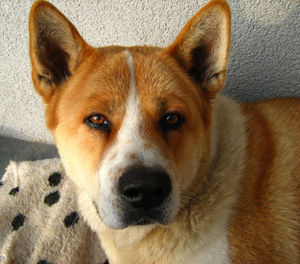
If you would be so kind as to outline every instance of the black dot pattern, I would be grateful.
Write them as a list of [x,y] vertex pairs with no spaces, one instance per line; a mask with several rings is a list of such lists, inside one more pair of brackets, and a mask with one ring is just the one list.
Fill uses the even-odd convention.
[[11,191],[9,193],[9,195],[15,196],[19,191],[19,187],[18,187],[11,189]]
[[58,172],[54,172],[56,173],[51,174],[48,179],[49,183],[50,186],[54,187],[58,185],[59,185],[60,182],[62,177],[60,173]]
[[53,192],[47,195],[44,199],[44,203],[45,203],[50,206],[51,206],[59,201],[60,197],[60,195],[58,191],[54,191],[56,192]]
[[65,226],[68,227],[75,225],[79,220],[79,216],[77,212],[75,212],[75,211],[71,213],[65,217],[64,222]]
[[4,184],[2,183],[4,182],[0,181],[0,187]]
[[36,263],[38,264],[50,264],[52,263],[45,261],[47,260],[41,260]]
[[21,226],[23,226],[25,219],[25,215],[24,215],[20,213],[21,214],[19,214],[13,219],[12,223],[13,231],[17,231]]

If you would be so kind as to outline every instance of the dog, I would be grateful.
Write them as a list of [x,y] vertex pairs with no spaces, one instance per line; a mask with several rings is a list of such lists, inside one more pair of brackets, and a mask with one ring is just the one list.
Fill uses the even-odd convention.
[[33,4],[29,17],[30,51],[33,84],[46,106],[45,112],[47,127],[52,131],[67,174],[78,191],[81,213],[99,235],[103,247],[111,264],[133,263],[138,264],[239,264],[244,263],[267,264],[295,264],[300,262],[300,99],[290,98],[274,99],[251,103],[240,103],[219,94],[224,85],[230,44],[230,10],[226,0],[212,0],[203,7],[185,26],[172,44],[165,48],[146,46],[125,47],[115,46],[95,48],[86,43],[73,25],[64,15],[48,2],[38,1]]

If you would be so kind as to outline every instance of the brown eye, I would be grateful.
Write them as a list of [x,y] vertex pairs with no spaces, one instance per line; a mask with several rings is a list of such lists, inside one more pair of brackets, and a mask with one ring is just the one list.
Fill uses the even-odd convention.
[[105,121],[105,120],[104,116],[100,115],[93,115],[92,117],[91,115],[90,121],[95,125],[100,125],[104,123]]
[[180,113],[176,112],[170,112],[168,113],[162,117],[160,121],[159,120],[160,125],[163,130],[174,130],[178,129],[182,126],[184,122],[184,118]]
[[179,116],[176,114],[170,114],[166,116],[165,119],[166,124],[170,125],[174,125],[177,124],[179,120]]
[[110,127],[111,127],[110,123],[106,117],[104,115],[96,113],[89,116],[85,119],[86,124],[90,127],[94,129],[97,129],[102,130],[108,133],[110,131]]

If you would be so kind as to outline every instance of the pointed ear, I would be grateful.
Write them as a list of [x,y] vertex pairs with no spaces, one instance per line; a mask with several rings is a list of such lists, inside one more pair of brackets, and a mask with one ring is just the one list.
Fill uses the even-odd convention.
[[226,69],[230,44],[230,26],[231,22],[229,6],[225,0],[212,0],[197,13],[185,26],[172,45],[168,47],[166,51],[173,57],[175,58],[180,65],[201,88],[206,95],[210,98],[214,98],[217,92],[221,90],[224,84],[226,75]]
[[42,96],[45,102],[49,101],[54,92],[57,87],[65,82],[72,74],[76,67],[80,62],[88,49],[88,45],[87,45],[71,22],[50,3],[43,1],[38,1],[32,6],[29,19],[30,45],[30,54],[32,65],[32,77],[34,85],[39,94]]

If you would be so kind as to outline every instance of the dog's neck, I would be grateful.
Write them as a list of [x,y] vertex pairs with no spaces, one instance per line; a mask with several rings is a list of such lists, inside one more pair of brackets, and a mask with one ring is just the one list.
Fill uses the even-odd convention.
[[[102,240],[103,247],[108,243],[110,248],[114,248],[121,253],[131,248],[137,252],[142,251],[146,259],[151,259],[154,255],[156,259],[167,257],[172,259],[176,254],[176,248],[180,248],[181,256],[191,256],[196,252],[201,252],[201,248],[207,248],[208,245],[220,243],[223,248],[227,241],[221,241],[226,239],[226,227],[238,194],[238,184],[244,169],[243,162],[245,155],[246,144],[244,118],[240,112],[238,104],[231,100],[223,96],[219,96],[215,99],[214,106],[212,137],[212,152],[205,180],[203,182],[203,175],[198,175],[192,185],[193,187],[183,194],[181,198],[185,201],[174,222],[166,227],[152,225],[148,226],[130,227],[123,230],[115,230],[107,228],[102,222],[97,214],[97,210],[93,203],[87,194],[83,190],[79,194],[79,206],[83,215],[93,230],[97,232]],[[185,236],[189,236],[189,242],[193,236],[194,246],[186,245]],[[156,246],[152,248],[161,248],[160,252],[151,252],[151,244]],[[178,263],[189,263],[180,259]],[[182,254],[182,249],[186,249],[186,254]],[[170,263],[176,263],[173,259]],[[220,253],[221,258],[225,256]],[[226,248],[222,249],[225,253]],[[211,254],[206,252],[202,254]]]

